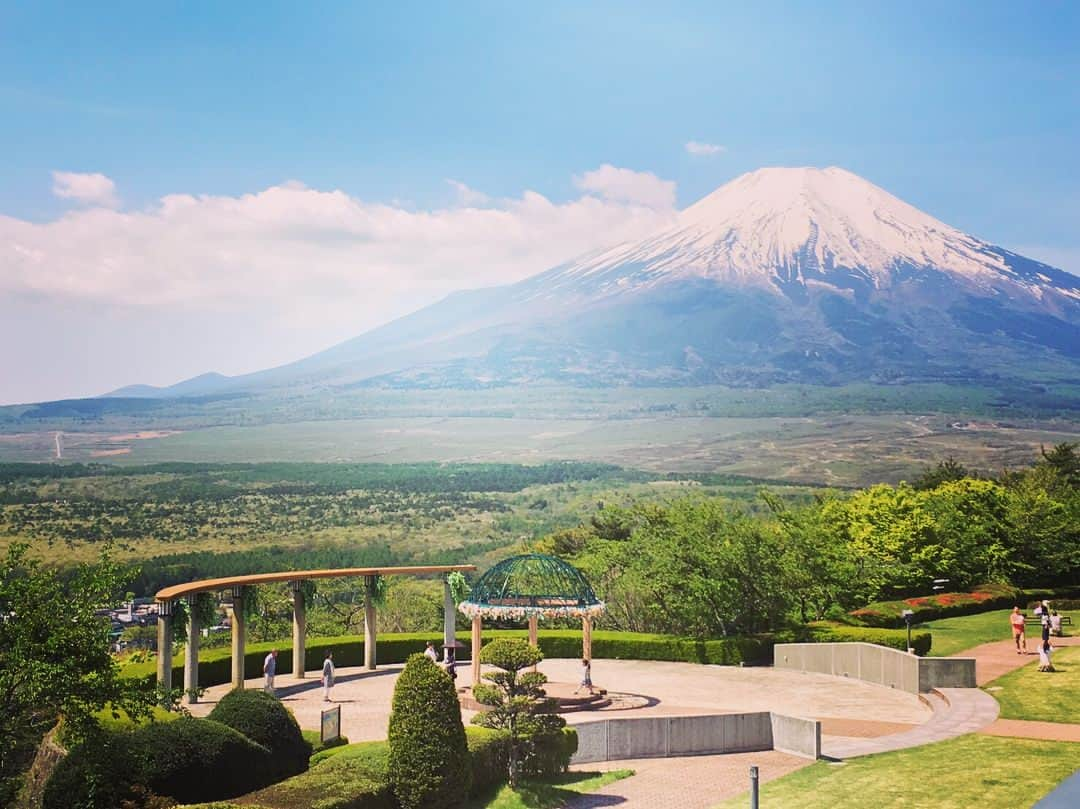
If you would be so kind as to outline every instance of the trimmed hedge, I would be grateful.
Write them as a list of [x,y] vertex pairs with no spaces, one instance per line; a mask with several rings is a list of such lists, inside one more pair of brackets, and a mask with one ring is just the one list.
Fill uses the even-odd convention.
[[266,784],[273,768],[270,752],[233,729],[214,721],[187,717],[173,722],[152,724],[127,732],[115,733],[105,732],[101,736],[78,746],[59,763],[46,784],[43,799],[43,809],[62,809],[95,807],[115,809],[134,784],[145,786],[154,793],[188,803],[226,799],[241,795]]
[[274,766],[273,780],[280,780],[307,771],[313,748],[304,737],[295,718],[276,697],[260,690],[233,689],[224,696],[213,709],[207,718],[233,728],[270,751]]
[[[851,626],[830,622],[815,622],[791,634],[790,640],[794,642],[859,642],[872,643],[903,651],[907,649],[907,630],[901,630]],[[912,646],[917,656],[926,656],[931,649],[932,637],[930,632],[911,631]],[[777,642],[785,641],[785,637],[777,637]]]
[[[795,640],[813,641],[812,632],[784,631],[770,635],[746,636],[712,639],[700,639],[654,634],[595,630],[593,634],[593,659],[632,659],[726,665],[767,665],[772,663],[774,643]],[[363,666],[363,636],[309,638],[307,646],[308,671],[320,667],[326,650],[333,650],[335,665],[339,667]],[[377,646],[377,662],[384,665],[405,662],[409,655],[423,651],[428,641],[441,645],[443,635],[434,633],[380,634]],[[538,643],[546,658],[576,659],[581,657],[581,630],[540,630]],[[231,677],[230,651],[227,647],[200,652],[199,685],[206,687],[227,683]],[[245,674],[249,679],[261,676],[263,657],[273,648],[279,649],[278,673],[291,673],[291,648],[283,643],[248,644],[245,656]],[[154,678],[155,663],[151,662],[129,665],[123,670],[123,676]],[[527,638],[527,630],[486,630],[483,635],[485,642],[502,637]],[[173,682],[182,682],[182,657],[175,658]],[[889,639],[884,645],[905,649],[906,640]]]
[[1000,584],[986,584],[969,593],[945,593],[929,596],[872,603],[849,614],[867,626],[889,628],[905,627],[902,611],[907,610],[914,612],[911,623],[915,624],[946,617],[966,615],[1012,607],[1022,602],[1024,593],[1008,585]]
[[[388,769],[389,745],[384,741],[358,743],[325,751],[324,758],[305,773],[244,796],[243,806],[267,809],[309,809],[314,806],[324,809],[399,809],[390,786]],[[468,726],[466,733],[472,782],[470,797],[478,797],[506,781],[508,755],[508,735],[502,732]],[[200,809],[239,809],[240,804],[214,803]],[[576,732],[568,727],[565,732],[573,735],[573,745],[576,750]]]
[[388,730],[389,760],[389,779],[399,803],[405,809],[451,809],[458,805],[470,786],[471,775],[467,745],[458,697],[453,682],[447,673],[425,655],[420,653],[410,656],[395,685]]

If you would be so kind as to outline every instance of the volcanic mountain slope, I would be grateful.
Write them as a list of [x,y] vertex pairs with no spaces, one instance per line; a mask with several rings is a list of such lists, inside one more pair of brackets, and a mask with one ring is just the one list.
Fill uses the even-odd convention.
[[768,168],[743,175],[681,212],[675,224],[636,241],[591,254],[513,285],[455,294],[440,302],[297,363],[231,380],[236,390],[301,385],[329,386],[460,387],[521,384],[544,380],[587,384],[765,384],[790,381],[829,384],[849,381],[972,380],[1051,375],[1060,380],[1080,380],[1080,278],[976,239],[927,215],[850,172],[837,168]]

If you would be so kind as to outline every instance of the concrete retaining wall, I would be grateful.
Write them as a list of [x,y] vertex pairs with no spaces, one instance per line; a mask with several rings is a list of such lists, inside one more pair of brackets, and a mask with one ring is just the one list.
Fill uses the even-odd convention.
[[583,723],[574,726],[578,734],[578,749],[572,760],[573,764],[612,760],[762,751],[774,749],[815,759],[820,756],[820,722],[764,712],[677,717],[647,717],[614,719]]
[[790,669],[848,677],[917,694],[926,692],[939,687],[975,687],[975,660],[970,658],[923,658],[879,645],[859,642],[838,643],[810,643],[776,644],[774,651],[774,667],[781,669]]

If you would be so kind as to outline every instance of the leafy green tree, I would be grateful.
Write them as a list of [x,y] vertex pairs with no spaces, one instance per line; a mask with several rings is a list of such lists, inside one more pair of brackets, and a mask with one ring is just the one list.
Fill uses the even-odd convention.
[[1061,480],[1068,486],[1075,489],[1080,487],[1080,455],[1077,451],[1080,444],[1072,442],[1065,442],[1055,445],[1049,452],[1042,446],[1040,450],[1042,458],[1041,463],[1051,468],[1059,475]]
[[388,769],[391,785],[402,809],[447,809],[461,805],[469,791],[471,775],[467,742],[456,691],[450,676],[422,653],[410,656],[395,686],[388,735],[389,756]]
[[927,468],[910,484],[917,490],[929,490],[947,482],[956,481],[974,476],[971,471],[953,457],[949,456],[932,467]]
[[123,595],[131,574],[104,554],[96,565],[81,565],[63,581],[27,555],[27,545],[14,544],[0,564],[0,804],[6,804],[15,789],[20,771],[26,766],[39,739],[63,715],[67,738],[78,740],[97,729],[92,715],[110,703],[136,719],[148,715],[159,696],[154,687],[139,679],[121,679],[118,665],[109,652],[109,623],[95,612],[114,605]]
[[508,731],[510,745],[508,775],[511,788],[517,788],[522,761],[535,753],[537,745],[565,726],[565,719],[549,712],[554,701],[547,698],[543,686],[548,680],[541,672],[520,672],[539,663],[543,658],[542,653],[522,640],[501,638],[484,646],[480,653],[481,662],[497,667],[500,671],[483,674],[486,683],[475,686],[473,692],[474,698],[489,709],[473,717],[473,723],[489,728]]

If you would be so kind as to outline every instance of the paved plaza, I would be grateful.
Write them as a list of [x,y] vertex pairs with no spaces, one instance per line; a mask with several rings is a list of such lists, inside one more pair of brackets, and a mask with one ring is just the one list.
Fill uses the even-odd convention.
[[[602,718],[767,711],[822,720],[825,735],[832,729],[864,738],[911,729],[931,719],[933,713],[916,695],[826,675],[753,667],[728,667],[653,661],[595,660],[593,666],[594,683],[611,691],[643,698],[633,702],[641,707],[566,714],[567,721],[573,724]],[[393,689],[402,665],[388,665],[371,672],[359,668],[339,669],[332,693],[333,703],[342,707],[342,732],[352,741],[386,739]],[[276,691],[304,729],[319,729],[321,712],[325,707],[318,672],[310,672],[303,681],[286,674],[276,678]],[[553,681],[571,683],[580,673],[580,660],[545,660],[539,668]],[[200,704],[191,706],[192,714],[205,716],[230,688],[229,684],[209,688]],[[467,683],[468,666],[459,668],[459,685]],[[248,688],[261,688],[262,678],[247,681]],[[475,712],[463,710],[466,723]]]
[[[942,689],[923,697],[842,677],[760,667],[729,667],[653,661],[594,660],[593,681],[617,697],[610,709],[566,714],[569,724],[612,718],[690,715],[768,711],[822,721],[822,754],[829,759],[844,759],[930,743],[971,732],[1061,740],[1076,740],[1080,725],[999,720],[997,702],[982,689]],[[583,771],[634,769],[636,775],[574,799],[567,809],[592,809],[599,807],[705,809],[748,789],[749,766],[758,766],[762,783],[811,764],[811,760],[775,751],[764,752],[599,762],[574,766]],[[386,665],[372,672],[360,668],[338,669],[331,705],[324,703],[317,671],[303,679],[279,675],[275,690],[305,729],[318,730],[323,708],[341,705],[342,731],[352,742],[385,739],[394,686],[402,665]],[[1029,662],[1034,658],[1014,654],[1007,641],[985,645],[960,656],[975,656],[980,684]],[[545,660],[539,668],[555,683],[574,683],[580,671],[580,660]],[[201,702],[190,707],[193,715],[206,715],[231,686],[210,687]],[[466,664],[459,668],[459,686],[467,685],[470,670]],[[247,688],[261,688],[262,678],[247,681]],[[467,724],[474,711],[462,710]],[[1060,645],[1070,645],[1078,640],[1067,639]]]

